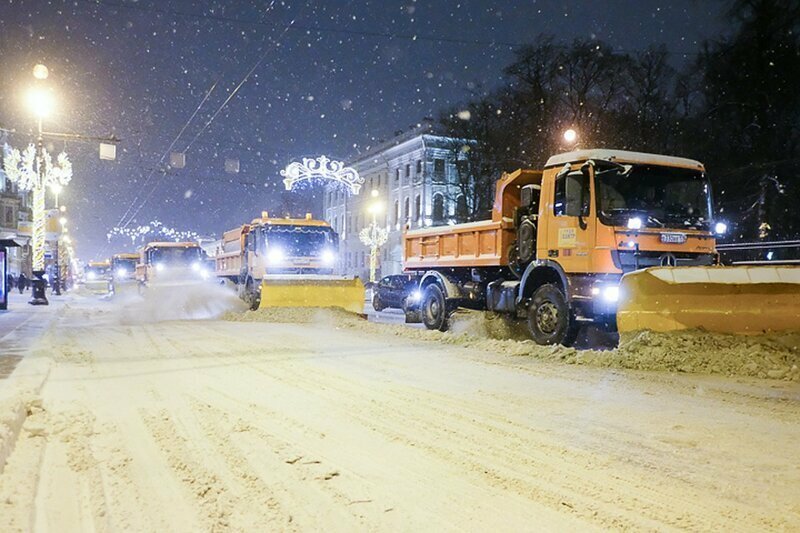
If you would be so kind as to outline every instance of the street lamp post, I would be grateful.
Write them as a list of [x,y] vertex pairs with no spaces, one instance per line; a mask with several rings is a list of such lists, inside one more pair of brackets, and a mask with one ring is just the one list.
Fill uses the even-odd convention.
[[[372,215],[372,223],[367,227],[362,229],[359,235],[361,242],[370,248],[370,282],[374,283],[376,279],[378,252],[381,246],[387,242],[389,233],[387,228],[378,225],[377,220],[378,213],[382,211],[383,205],[378,201],[375,202],[369,206],[368,210]],[[372,198],[378,197],[378,190],[372,190]]]
[[[47,186],[57,183],[62,186],[70,181],[72,174],[71,164],[65,153],[61,153],[54,164],[51,157],[44,147],[42,121],[52,111],[53,103],[50,93],[40,85],[33,88],[27,95],[27,102],[37,119],[37,134],[36,143],[31,145],[23,152],[13,149],[7,151],[4,158],[4,168],[10,181],[17,183],[21,191],[32,191],[33,230],[31,239],[32,251],[32,297],[29,303],[35,305],[47,305],[45,274],[45,195]],[[47,68],[38,64],[34,69],[34,77],[40,81],[47,78]]]
[[49,113],[51,108],[51,101],[48,94],[42,89],[38,88],[33,90],[29,95],[29,103],[37,117],[38,133],[36,143],[36,183],[33,189],[33,223],[32,246],[33,251],[32,272],[33,276],[32,285],[32,296],[29,303],[33,305],[48,305],[49,303],[46,297],[45,264],[44,256],[45,250],[45,175],[43,132],[42,123],[43,117]]

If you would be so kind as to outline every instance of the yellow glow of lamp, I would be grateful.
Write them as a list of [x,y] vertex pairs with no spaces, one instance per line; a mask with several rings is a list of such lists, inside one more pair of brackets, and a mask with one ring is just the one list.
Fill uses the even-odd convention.
[[27,95],[27,103],[30,110],[40,119],[47,117],[53,111],[54,105],[54,100],[51,93],[41,88],[34,88],[29,91]]

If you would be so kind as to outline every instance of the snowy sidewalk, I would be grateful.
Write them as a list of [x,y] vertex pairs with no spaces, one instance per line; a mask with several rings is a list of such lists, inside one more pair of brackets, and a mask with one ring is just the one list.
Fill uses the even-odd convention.
[[48,295],[50,306],[33,306],[27,303],[30,299],[30,290],[22,294],[15,292],[9,295],[8,311],[0,311],[0,379],[7,378],[17,366],[28,346],[37,339],[51,322],[57,310],[61,308],[64,301],[69,296],[52,297]]

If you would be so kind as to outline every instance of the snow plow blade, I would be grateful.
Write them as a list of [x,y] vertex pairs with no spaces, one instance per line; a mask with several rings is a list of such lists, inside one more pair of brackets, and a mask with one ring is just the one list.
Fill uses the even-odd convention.
[[301,307],[318,308],[330,308],[337,307],[359,315],[364,314],[365,296],[364,286],[359,278],[338,278],[321,276],[316,278],[301,277],[295,278],[280,277],[263,279],[261,289],[261,298],[259,308]]
[[618,332],[623,333],[646,329],[659,332],[664,332],[697,328],[712,332],[751,335],[777,331],[800,331],[800,267],[741,266],[737,267],[656,267],[630,273],[623,276],[620,287],[620,300],[617,313]]

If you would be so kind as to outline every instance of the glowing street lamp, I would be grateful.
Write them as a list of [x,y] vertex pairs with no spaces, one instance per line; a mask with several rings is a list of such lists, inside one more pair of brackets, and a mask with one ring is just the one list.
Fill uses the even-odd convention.
[[29,90],[26,97],[27,104],[30,110],[40,121],[51,114],[55,106],[53,97],[51,93],[43,88],[37,87]]
[[571,128],[564,131],[563,136],[564,141],[568,143],[569,144],[575,144],[578,136],[576,130],[575,130]]
[[55,200],[55,207],[59,209],[59,196],[62,191],[63,191],[63,187],[64,186],[57,182],[55,183],[50,184],[50,189],[53,194],[54,194]]
[[47,79],[49,72],[48,68],[42,64],[36,64],[33,69],[33,75],[36,79],[41,80]]
[[[383,211],[383,204],[379,201],[375,201],[367,208],[368,212],[372,214],[372,223],[367,227],[363,228],[359,234],[359,238],[363,244],[370,247],[370,282],[374,283],[376,280],[376,276],[378,252],[381,246],[387,242],[389,232],[387,228],[382,227],[377,224],[377,215]],[[373,190],[371,195],[377,198],[377,191]]]

